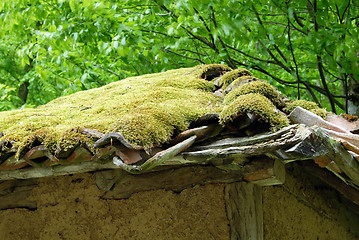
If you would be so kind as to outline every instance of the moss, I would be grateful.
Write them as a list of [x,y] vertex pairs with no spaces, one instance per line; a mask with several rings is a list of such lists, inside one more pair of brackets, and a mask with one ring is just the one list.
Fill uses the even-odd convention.
[[225,88],[227,89],[224,89],[226,93],[227,93],[240,86],[249,82],[259,80],[252,76],[243,76],[241,77],[240,77],[232,81],[231,84],[227,85],[229,86]]
[[277,89],[268,83],[264,81],[253,81],[242,85],[234,89],[226,95],[224,100],[224,104],[227,104],[231,102],[239,96],[251,93],[257,93],[262,95],[266,97],[274,103],[274,105],[279,106],[281,105],[281,96]]
[[220,85],[222,89],[226,89],[234,80],[243,76],[253,76],[251,72],[246,69],[242,68],[239,68],[226,73],[220,78],[219,83],[219,87]]
[[291,112],[297,107],[299,106],[307,110],[312,112],[325,119],[328,112],[324,109],[319,107],[318,104],[310,101],[304,100],[294,100],[296,101],[287,102],[285,108],[282,110],[289,114]]
[[[103,133],[115,131],[120,131],[130,143],[150,148],[155,144],[162,144],[169,140],[174,132],[186,130],[190,122],[207,113],[216,112],[221,99],[213,95],[214,86],[212,82],[199,78],[204,71],[209,71],[207,66],[199,66],[192,68],[178,69],[156,74],[145,75],[126,79],[95,89],[80,92],[53,100],[47,104],[36,108],[0,112],[0,131],[5,134],[0,140],[14,141],[19,155],[22,150],[30,147],[37,140],[53,152],[58,148],[65,149],[82,143],[93,144],[93,139],[80,133],[79,129],[84,128],[93,129]],[[229,67],[216,67],[224,71]]]
[[359,118],[358,116],[356,116],[348,114],[341,114],[341,116],[342,116],[347,120],[350,122],[353,122],[358,120]]
[[229,67],[225,65],[219,64],[210,64],[206,65],[201,65],[194,69],[193,73],[196,77],[208,80],[211,80],[224,74],[227,72],[230,72],[232,69]]
[[248,93],[250,94],[241,95],[231,102],[226,106],[225,106],[220,114],[220,120],[222,124],[225,124],[226,122],[234,120],[238,115],[246,113],[250,113],[255,114],[259,116],[259,120],[268,123],[272,126],[272,130],[275,131],[281,128],[289,125],[289,122],[287,118],[276,110],[276,108],[270,100],[266,97],[260,94],[256,93]]

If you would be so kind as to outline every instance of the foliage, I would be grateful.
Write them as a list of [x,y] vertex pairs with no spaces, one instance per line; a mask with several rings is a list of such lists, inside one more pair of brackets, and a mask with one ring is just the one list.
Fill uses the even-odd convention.
[[[0,110],[44,104],[46,102],[59,96],[95,87],[133,75],[163,71],[167,69],[192,66],[199,63],[225,63],[232,68],[243,67],[274,84],[285,94],[294,98],[306,98],[312,100],[334,112],[347,111],[349,105],[359,106],[359,61],[358,56],[359,44],[357,40],[359,20],[359,2],[350,0],[300,0],[296,1],[264,0],[221,1],[185,0],[174,1],[162,0],[125,1],[121,0],[104,1],[86,0],[81,1],[69,0],[12,0],[0,2],[0,24],[1,30],[0,57]],[[352,113],[356,114],[359,108],[353,108]]]

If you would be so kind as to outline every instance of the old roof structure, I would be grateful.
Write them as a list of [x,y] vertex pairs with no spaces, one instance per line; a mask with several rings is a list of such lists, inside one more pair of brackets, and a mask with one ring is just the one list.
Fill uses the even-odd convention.
[[[47,104],[36,108],[0,112],[0,180],[36,178],[107,169],[121,169],[132,174],[152,173],[170,169],[174,169],[167,178],[182,177],[187,174],[190,182],[185,183],[246,181],[264,185],[278,184],[283,183],[284,164],[295,161],[301,162],[303,167],[336,189],[355,204],[359,205],[359,122],[355,116],[338,116],[327,112],[315,104],[304,100],[290,101],[267,82],[256,78],[246,69],[231,69],[225,65],[210,64],[129,78],[95,89],[80,92],[53,100]],[[182,167],[198,166],[215,166],[198,171],[183,172]]]

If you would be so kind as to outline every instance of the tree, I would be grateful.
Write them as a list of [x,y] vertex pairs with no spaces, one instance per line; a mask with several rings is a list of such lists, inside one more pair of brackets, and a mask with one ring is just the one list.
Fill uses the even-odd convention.
[[[13,75],[15,70],[8,69],[1,71],[0,76],[4,79],[0,94],[8,98],[11,108],[24,104],[15,94],[27,81],[29,94],[26,100],[26,105],[38,105],[58,96],[94,87],[132,75],[156,72],[178,67],[192,66],[199,63],[225,63],[233,68],[246,67],[256,75],[273,83],[285,94],[295,98],[308,98],[335,112],[346,112],[359,115],[359,45],[357,41],[359,21],[359,3],[351,0],[301,0],[297,1],[263,0],[222,1],[184,0],[175,1],[161,0],[128,1],[114,0],[110,2],[89,0],[79,1],[70,0],[66,1],[42,0],[31,1],[21,0],[13,0],[0,4],[0,15],[2,31],[2,45],[13,47],[1,52],[4,57],[0,61],[13,61],[23,71],[16,71],[18,80]],[[37,92],[40,88],[44,89],[42,94]]]

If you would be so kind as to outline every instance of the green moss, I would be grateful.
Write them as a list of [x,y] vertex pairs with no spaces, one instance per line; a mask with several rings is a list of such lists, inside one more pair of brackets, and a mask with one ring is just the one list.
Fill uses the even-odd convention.
[[281,96],[277,89],[268,83],[264,81],[258,81],[260,80],[256,81],[249,82],[238,87],[234,89],[226,95],[224,100],[224,104],[227,104],[231,102],[239,96],[251,93],[258,93],[266,97],[274,103],[274,105],[279,106],[281,103]]
[[249,113],[255,114],[259,116],[259,120],[268,123],[272,126],[272,130],[274,131],[289,125],[289,122],[287,118],[276,110],[276,108],[270,100],[264,96],[260,94],[256,93],[250,93],[245,95],[241,95],[231,102],[226,106],[225,106],[220,114],[220,120],[222,124],[224,124],[229,121],[231,121],[240,114]]
[[312,112],[325,119],[328,112],[324,109],[319,107],[317,103],[305,100],[294,100],[296,101],[287,102],[285,108],[284,107],[283,111],[289,114],[291,112],[297,107],[299,106],[307,110]]
[[219,64],[210,64],[206,65],[201,65],[194,69],[192,74],[197,77],[200,78],[208,80],[211,80],[232,70],[231,68],[225,65]]
[[[209,71],[207,66],[198,66],[193,68],[178,69],[156,74],[145,75],[126,79],[95,89],[80,92],[53,100],[47,104],[33,109],[28,109],[0,112],[0,131],[5,134],[0,140],[16,141],[15,146],[20,153],[23,149],[30,148],[34,141],[38,141],[53,152],[60,148],[65,149],[82,143],[93,144],[93,139],[80,133],[81,128],[93,129],[103,133],[115,131],[120,131],[130,143],[150,148],[155,144],[162,144],[169,140],[176,131],[184,131],[192,121],[207,113],[215,112],[220,102],[220,98],[213,95],[214,86],[212,82],[199,78],[203,71]],[[229,67],[216,67],[224,71]]]
[[239,68],[226,73],[220,78],[219,83],[219,87],[220,85],[222,89],[226,89],[234,80],[243,76],[253,76],[251,72],[246,69],[242,68]]

